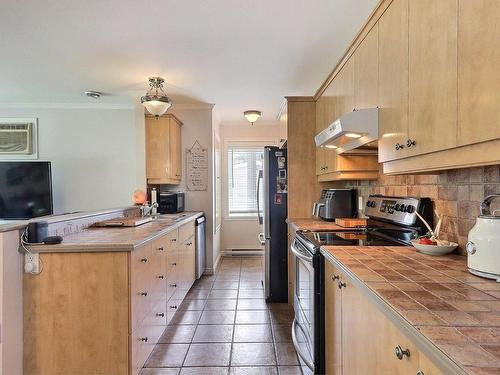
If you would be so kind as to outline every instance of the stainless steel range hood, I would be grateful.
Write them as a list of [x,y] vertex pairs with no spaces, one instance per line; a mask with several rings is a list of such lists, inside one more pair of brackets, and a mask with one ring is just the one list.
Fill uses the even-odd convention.
[[378,137],[378,108],[370,108],[352,111],[342,116],[336,120],[325,129],[315,136],[315,142],[317,147],[324,147],[334,149],[339,154],[376,154],[378,149],[374,146]]

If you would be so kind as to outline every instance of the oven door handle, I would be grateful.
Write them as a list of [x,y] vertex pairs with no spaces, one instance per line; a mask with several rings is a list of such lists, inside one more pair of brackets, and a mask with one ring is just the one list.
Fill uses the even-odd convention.
[[[300,346],[299,346],[295,331],[296,331],[297,325],[296,321],[294,318],[292,325],[292,341],[297,353],[302,360],[307,366],[310,370],[314,372],[314,366],[313,364],[304,353],[302,353]],[[298,328],[302,329],[299,325]]]
[[296,244],[297,240],[296,239],[292,242],[291,246],[291,250],[294,255],[298,258],[307,262],[312,263],[314,257],[306,255],[305,252],[302,251],[298,248]]

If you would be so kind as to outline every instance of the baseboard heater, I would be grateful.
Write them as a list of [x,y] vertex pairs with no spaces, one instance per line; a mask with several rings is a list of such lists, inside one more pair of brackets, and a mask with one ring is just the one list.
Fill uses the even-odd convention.
[[223,250],[223,255],[226,256],[244,256],[255,255],[262,256],[264,253],[264,249],[258,248],[251,249],[247,248],[230,248]]

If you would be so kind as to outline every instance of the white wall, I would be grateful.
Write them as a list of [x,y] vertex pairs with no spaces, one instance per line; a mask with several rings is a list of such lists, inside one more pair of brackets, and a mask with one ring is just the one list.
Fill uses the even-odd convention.
[[38,117],[39,160],[52,161],[54,213],[61,213],[82,210],[93,210],[130,205],[133,191],[137,188],[145,188],[145,152],[143,108],[138,106],[110,109],[95,107],[54,108],[55,106],[40,108],[21,106],[14,108],[4,106],[0,108],[0,117]]
[[245,249],[257,249],[262,248],[258,239],[258,235],[262,230],[256,218],[245,219],[237,218],[228,218],[227,214],[228,210],[228,187],[227,183],[228,179],[227,166],[227,143],[231,141],[250,141],[254,140],[259,141],[266,145],[274,145],[278,144],[279,140],[286,137],[286,125],[277,121],[275,122],[258,122],[251,126],[248,122],[234,123],[222,123],[220,130],[220,134],[222,146],[222,178],[223,182],[222,197],[222,209],[223,215],[221,237],[221,248],[225,250],[234,248]]
[[[212,105],[189,107],[191,106],[173,106],[172,112],[183,122],[182,131],[182,161],[183,175],[181,184],[170,187],[174,190],[179,190],[185,192],[185,209],[188,211],[204,211],[206,218],[206,273],[214,272],[214,254],[219,252],[217,248],[214,253],[213,192],[213,186],[211,182],[213,177],[213,160],[212,145],[213,139],[212,116]],[[188,191],[186,188],[186,182],[185,178],[186,170],[186,150],[192,147],[196,140],[204,147],[208,149],[208,187],[206,191]]]

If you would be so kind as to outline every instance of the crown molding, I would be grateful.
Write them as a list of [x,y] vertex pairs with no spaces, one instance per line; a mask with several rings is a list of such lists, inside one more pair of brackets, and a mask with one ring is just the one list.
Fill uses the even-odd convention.
[[101,103],[48,103],[34,102],[32,103],[0,103],[0,108],[25,109],[37,108],[38,109],[102,109],[125,110],[135,110],[135,104],[123,104]]

